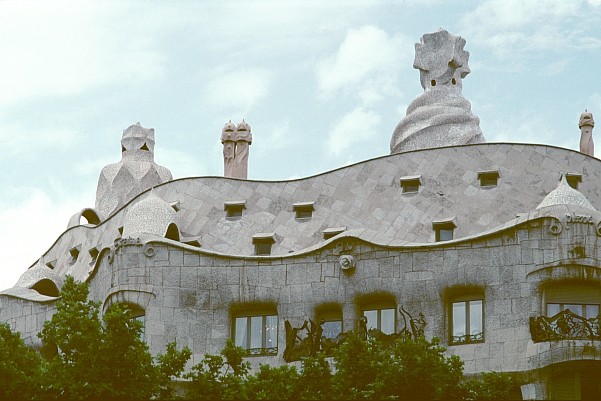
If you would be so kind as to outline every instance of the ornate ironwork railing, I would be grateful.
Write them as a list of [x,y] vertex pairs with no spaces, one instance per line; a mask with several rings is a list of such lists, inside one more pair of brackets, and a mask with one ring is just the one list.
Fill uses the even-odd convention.
[[[286,346],[283,355],[284,360],[287,362],[297,361],[304,357],[313,356],[318,352],[324,352],[326,356],[331,356],[334,350],[347,339],[348,332],[339,333],[336,338],[326,338],[323,334],[323,327],[324,321],[315,322],[310,319],[304,321],[303,325],[299,327],[293,327],[291,323],[287,320],[285,322],[286,336]],[[426,324],[425,316],[419,312],[419,316],[416,320],[402,306],[399,310],[404,322],[404,327],[398,332],[390,334],[386,334],[379,330],[374,328],[368,330],[367,323],[367,318],[364,316],[359,319],[358,326],[358,332],[361,338],[367,340],[368,337],[375,339],[386,345],[392,344],[396,339],[403,338],[414,338],[423,337]]]
[[453,345],[464,344],[479,342],[483,342],[484,340],[484,336],[483,332],[479,332],[479,333],[468,334],[459,336],[452,336],[452,341],[451,341]]
[[273,356],[277,355],[278,351],[278,347],[272,347],[268,348],[252,348],[247,350],[249,356]]
[[601,340],[601,334],[599,328],[599,316],[588,319],[571,312],[568,308],[551,317],[542,316],[530,317],[530,329],[532,340],[536,342],[571,339]]

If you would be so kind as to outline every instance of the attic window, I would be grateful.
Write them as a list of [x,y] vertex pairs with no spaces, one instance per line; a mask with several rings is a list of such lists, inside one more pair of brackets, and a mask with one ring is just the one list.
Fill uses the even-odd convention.
[[274,233],[259,233],[252,236],[252,241],[255,247],[255,255],[270,255],[271,253],[272,246],[275,242]]
[[81,245],[77,245],[79,246],[73,248],[69,251],[70,255],[70,259],[68,260],[68,264],[72,265],[73,264],[77,261],[80,251]]
[[480,182],[480,186],[483,187],[493,187],[498,185],[498,179],[500,175],[499,171],[495,170],[493,171],[486,171],[478,172],[478,178]]
[[578,189],[578,185],[582,182],[582,175],[580,174],[572,174],[568,173],[564,176],[566,176],[566,180],[568,184],[571,188]]
[[345,231],[347,227],[332,227],[324,230],[323,231],[323,239],[326,240],[331,238]]
[[91,257],[91,261],[90,263],[91,265],[95,263],[98,257],[99,253],[99,251],[97,247],[95,247],[88,250],[88,251]]
[[48,268],[53,269],[54,269],[56,264],[56,260],[52,260],[54,261],[47,262],[46,265]]
[[432,226],[435,233],[435,241],[439,242],[452,240],[454,236],[454,229],[457,228],[453,218],[451,219],[441,220],[437,221],[433,221]]
[[146,143],[144,143],[140,148],[140,150],[147,151],[149,151],[149,148],[148,148]]
[[226,213],[226,219],[230,220],[234,220],[238,219],[242,217],[243,211],[246,207],[245,205],[245,201],[229,201],[224,203],[224,209]]
[[403,194],[415,193],[419,193],[419,188],[421,184],[421,175],[414,175],[412,176],[406,176],[400,178],[400,183],[402,190]]
[[314,202],[299,202],[293,204],[293,208],[296,214],[296,219],[304,220],[306,219],[310,219],[314,210]]

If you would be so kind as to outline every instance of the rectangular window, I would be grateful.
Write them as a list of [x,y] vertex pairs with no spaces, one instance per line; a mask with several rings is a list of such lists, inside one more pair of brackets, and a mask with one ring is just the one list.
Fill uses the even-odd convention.
[[500,176],[499,171],[485,171],[483,172],[478,172],[478,178],[480,182],[480,186],[483,187],[493,187],[498,185],[498,179]]
[[454,239],[454,229],[456,228],[456,224],[454,222],[452,218],[448,220],[440,221],[436,221],[432,223],[433,229],[435,232],[435,242],[448,241]]
[[295,211],[295,215],[296,219],[303,220],[310,219],[312,216],[313,211],[315,210],[314,206],[314,202],[299,202],[294,204],[293,205],[293,210]]
[[257,234],[253,236],[252,240],[255,247],[255,255],[262,256],[271,255],[272,246],[275,242],[273,233],[263,233],[261,234]]
[[396,309],[392,308],[388,309],[378,309],[364,310],[363,314],[367,319],[367,326],[368,330],[373,328],[379,330],[385,334],[391,334],[395,333],[396,321],[395,316],[396,318]]
[[570,303],[572,304],[564,303],[547,303],[547,317],[551,317],[562,311],[569,309],[573,313],[587,319],[596,318],[599,313],[599,304],[580,304]]
[[243,209],[246,209],[245,201],[229,201],[224,203],[224,209],[226,213],[226,220],[236,220],[242,217],[243,213]]
[[406,176],[400,178],[400,185],[402,189],[402,194],[418,193],[421,183],[421,175],[415,175],[413,176]]
[[260,315],[258,316],[246,316],[236,317],[234,321],[234,341],[236,346],[239,346],[247,350],[249,355],[277,355],[277,315]]
[[484,341],[483,332],[483,299],[453,302],[451,314],[451,343],[456,344],[478,342]]

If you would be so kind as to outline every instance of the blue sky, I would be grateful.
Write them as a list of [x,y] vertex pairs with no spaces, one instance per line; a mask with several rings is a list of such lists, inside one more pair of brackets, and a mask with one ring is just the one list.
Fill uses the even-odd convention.
[[43,254],[66,227],[70,216],[85,207],[93,207],[100,168],[119,160],[121,131],[136,122],[156,130],[156,161],[172,170],[174,178],[223,174],[220,134],[225,122],[246,120],[252,128],[253,142],[250,151],[249,178],[270,180],[303,177],[388,153],[390,139],[408,104],[422,92],[418,71],[413,69],[414,45],[422,35],[443,28],[466,39],[472,73],[463,81],[463,95],[470,101],[487,141],[541,143],[577,149],[579,141],[578,117],[586,107],[601,120],[601,0],[377,1],[304,0],[300,1],[60,1],[0,0],[0,182],[2,190],[0,198],[0,289],[11,287],[22,273]]

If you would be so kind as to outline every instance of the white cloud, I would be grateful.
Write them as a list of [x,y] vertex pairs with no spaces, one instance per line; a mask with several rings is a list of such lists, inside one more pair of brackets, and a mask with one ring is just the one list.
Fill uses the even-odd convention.
[[[12,287],[29,266],[44,253],[62,232],[66,229],[69,218],[78,211],[86,206],[83,198],[76,198],[71,195],[67,196],[53,197],[40,189],[28,188],[20,188],[11,191],[16,198],[23,199],[19,204],[7,204],[6,197],[0,205],[0,252],[3,258],[3,267],[0,271],[0,290]],[[4,189],[6,196],[9,189]]]
[[601,40],[597,37],[586,33],[587,25],[591,22],[587,20],[589,10],[585,1],[545,0],[489,0],[479,4],[474,10],[466,14],[461,22],[464,27],[463,33],[471,42],[491,48],[497,57],[508,59],[514,58],[519,55],[533,51],[544,50],[558,51],[569,48],[582,49],[601,48]]
[[341,154],[357,143],[371,138],[376,134],[377,128],[381,121],[381,117],[373,111],[366,110],[361,107],[357,107],[352,111],[345,115],[338,123],[333,130],[327,141],[327,148],[331,156],[336,156]]
[[270,82],[270,75],[267,70],[258,68],[250,69],[233,68],[230,70],[223,66],[216,69],[212,77],[206,85],[203,97],[208,106],[220,110],[228,110],[231,114],[238,115],[244,115],[263,98],[267,95]]
[[345,38],[336,53],[320,61],[316,67],[316,72],[320,93],[327,97],[342,89],[350,89],[357,93],[363,102],[369,104],[380,99],[384,93],[389,93],[391,88],[396,89],[395,85],[398,77],[398,66],[402,64],[402,59],[407,58],[408,52],[407,48],[411,49],[411,45],[407,46],[410,42],[400,36],[390,38],[382,29],[370,25],[355,29],[349,30]]
[[[3,57],[0,67],[0,105],[7,105],[32,98],[55,95],[73,95],[103,85],[127,82],[144,82],[162,75],[163,60],[161,55],[151,50],[153,33],[157,28],[153,21],[145,21],[143,16],[138,16],[143,23],[134,23],[125,6],[117,2],[84,2],[62,1],[43,2],[25,1],[0,1],[0,53]],[[120,24],[120,30],[113,29],[114,24]]]
[[0,130],[0,154],[11,156],[24,154],[41,149],[65,149],[73,144],[75,137],[75,132],[64,127],[42,127],[31,125],[27,125],[17,122],[5,122],[0,117],[0,124],[2,128]]

